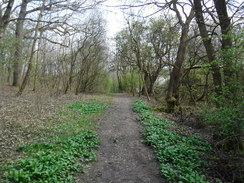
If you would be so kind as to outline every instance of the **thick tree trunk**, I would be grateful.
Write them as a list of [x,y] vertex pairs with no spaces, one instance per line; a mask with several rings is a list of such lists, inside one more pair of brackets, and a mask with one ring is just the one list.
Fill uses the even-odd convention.
[[179,104],[179,88],[180,82],[181,70],[184,60],[186,51],[188,36],[189,28],[192,18],[193,20],[194,14],[193,10],[191,10],[191,12],[186,21],[183,25],[182,23],[182,30],[176,59],[173,69],[170,75],[170,79],[169,83],[168,88],[166,99],[167,103],[167,111],[169,112],[173,112],[175,107],[175,106]]
[[222,92],[222,82],[219,65],[213,62],[216,60],[214,48],[211,42],[211,38],[209,36],[206,28],[202,9],[201,0],[194,0],[195,14],[201,37],[202,37],[203,43],[206,50],[208,59],[211,65],[211,69],[213,74],[213,81],[215,88],[215,92],[217,96],[221,96]]
[[220,24],[222,36],[222,45],[223,49],[227,49],[232,47],[232,41],[229,35],[231,31],[231,25],[230,18],[228,16],[226,5],[226,1],[224,0],[214,0],[215,7],[217,11],[218,16]]
[[21,6],[21,8],[18,19],[16,24],[15,37],[17,41],[15,45],[14,63],[13,66],[13,81],[12,86],[18,86],[19,82],[20,74],[21,74],[20,65],[22,55],[22,51],[23,45],[22,46],[23,35],[23,31],[24,19],[26,15],[28,0],[23,0]]
[[232,88],[233,82],[233,77],[235,73],[233,69],[233,54],[231,54],[230,49],[232,48],[231,31],[231,24],[230,19],[228,16],[226,4],[226,1],[224,0],[214,0],[215,7],[217,11],[218,17],[220,24],[222,36],[222,46],[223,54],[222,56],[224,64],[224,75],[225,85],[227,86],[231,93],[235,92],[233,86]]

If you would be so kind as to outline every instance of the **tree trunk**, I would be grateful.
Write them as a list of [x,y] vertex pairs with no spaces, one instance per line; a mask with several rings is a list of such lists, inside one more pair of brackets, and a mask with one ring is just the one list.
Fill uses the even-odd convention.
[[73,73],[75,62],[74,58],[72,58],[70,69],[69,77],[64,91],[64,94],[67,94],[69,88],[71,88],[71,86],[73,79]]
[[22,55],[22,51],[23,45],[22,46],[23,35],[23,31],[24,19],[26,15],[28,0],[23,0],[21,6],[21,8],[18,19],[16,24],[15,37],[17,41],[15,45],[14,63],[13,66],[13,81],[12,86],[18,86],[19,82],[20,72],[21,74],[20,65]]
[[181,71],[182,66],[184,61],[187,44],[187,43],[189,28],[192,18],[193,20],[194,14],[193,9],[192,9],[189,16],[188,15],[187,19],[183,25],[182,23],[182,30],[176,59],[173,69],[170,75],[170,79],[169,83],[168,88],[166,99],[167,103],[167,111],[170,112],[174,112],[174,110],[175,106],[179,104],[179,90]]
[[43,6],[39,14],[38,18],[37,23],[34,30],[35,31],[34,36],[34,38],[31,49],[31,53],[28,63],[27,71],[24,78],[19,90],[17,94],[16,95],[16,96],[20,96],[24,90],[26,86],[31,73],[32,68],[33,64],[33,59],[34,59],[36,43],[38,39],[38,32],[39,26],[41,22],[43,15],[43,9],[45,2],[45,0],[43,0]]
[[222,49],[223,53],[222,57],[224,65],[224,76],[225,84],[230,92],[234,94],[235,90],[232,86],[233,86],[233,77],[235,73],[236,72],[232,69],[233,67],[233,54],[232,54],[230,49],[232,48],[232,42],[230,32],[231,34],[231,24],[230,19],[228,16],[226,4],[226,1],[224,0],[214,0],[215,7],[217,11],[219,21],[221,29],[222,37]]
[[[158,76],[155,72],[155,74],[151,74],[147,73],[146,76],[144,73],[144,79],[146,84],[145,88],[146,86],[147,91],[149,96],[153,96],[154,92],[154,85]],[[145,91],[144,89],[144,94],[146,94]]]
[[147,97],[147,98],[150,102],[150,97],[148,93],[146,82],[143,76],[143,74],[140,70],[140,76],[142,81],[144,92]]
[[149,75],[147,72],[142,72],[143,74],[142,73],[143,77],[143,82],[144,80],[143,84],[144,83],[142,90],[142,95],[148,95],[146,94],[151,95],[151,91],[149,91],[150,80]]
[[[33,86],[33,91],[36,91],[36,84],[38,72],[38,65],[40,53],[41,41],[41,39],[39,39],[38,45],[38,49],[36,55],[37,53],[36,59],[35,72]],[[41,38],[43,33],[43,32],[41,30],[40,35]]]
[[1,17],[0,18],[0,39],[1,39],[9,22],[9,20],[11,13],[12,7],[13,9],[14,0],[9,0],[8,3],[8,4],[5,11],[4,15]]
[[206,50],[208,59],[211,65],[211,68],[213,77],[213,81],[215,88],[215,92],[217,96],[221,96],[222,92],[222,82],[219,65],[213,62],[216,60],[214,48],[211,42],[211,38],[209,36],[206,28],[202,9],[201,0],[194,0],[195,14],[195,15],[200,33],[204,46]]

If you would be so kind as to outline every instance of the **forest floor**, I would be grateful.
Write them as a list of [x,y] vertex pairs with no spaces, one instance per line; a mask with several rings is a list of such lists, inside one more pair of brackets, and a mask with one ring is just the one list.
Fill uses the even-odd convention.
[[[94,119],[97,132],[101,141],[100,147],[97,151],[97,160],[91,163],[87,163],[84,168],[84,174],[77,173],[75,179],[77,183],[144,183],[152,183],[165,182],[164,178],[160,175],[160,166],[156,159],[155,154],[151,148],[142,143],[143,126],[136,119],[137,115],[132,110],[132,101],[138,97],[130,97],[124,94],[116,94],[112,97],[108,97],[103,95],[91,95],[85,94],[75,95],[71,94],[55,96],[50,96],[50,94],[41,91],[37,92],[28,91],[19,97],[15,97],[16,92],[16,88],[10,87],[2,87],[0,90],[0,174],[1,172],[1,165],[9,164],[22,158],[23,154],[18,151],[18,147],[23,145],[32,143],[48,135],[59,135],[60,131],[56,130],[60,127],[60,123],[66,123],[64,118],[68,116],[63,116],[59,111],[67,110],[67,106],[78,101],[88,101],[95,98],[98,101],[105,101],[110,103],[104,114],[98,115]],[[171,130],[183,136],[194,135],[200,136],[211,143],[211,127],[202,127],[200,122],[196,119],[192,113],[184,114],[179,117],[160,112],[154,114],[172,121],[178,121],[177,123],[173,122],[174,126]],[[220,171],[228,175],[230,170],[220,163],[220,164],[209,168],[210,176],[215,177]],[[155,107],[159,104],[153,100],[149,103]],[[220,179],[210,178],[212,182],[216,182]],[[213,156],[220,156],[220,153]],[[72,131],[77,129],[72,127]],[[227,166],[230,163],[226,162]]]
[[0,165],[12,161],[19,159],[20,154],[16,148],[21,145],[21,146],[39,140],[40,136],[44,136],[50,133],[56,133],[51,130],[56,126],[58,126],[60,121],[62,117],[58,112],[64,110],[67,106],[70,103],[90,98],[92,97],[88,95],[72,95],[54,96],[50,97],[49,93],[27,91],[21,97],[16,97],[17,89],[12,87],[2,87],[0,90]]
[[[76,174],[76,182],[95,183],[126,183],[150,183],[165,182],[160,174],[160,168],[152,149],[142,143],[141,133],[143,132],[143,126],[136,121],[136,114],[132,112],[132,103],[133,97],[129,97],[124,94],[115,94],[112,100],[101,120],[99,115],[96,123],[98,127],[97,132],[101,142],[100,147],[97,152],[97,161],[91,163],[87,163],[84,169],[85,174]],[[62,115],[57,111],[63,111],[70,104],[79,101],[84,101],[96,97],[101,97],[103,101],[106,96],[82,94],[80,95],[73,95],[51,96],[47,93],[27,91],[20,97],[16,97],[16,88],[10,87],[1,87],[0,92],[0,173],[2,165],[11,164],[23,158],[23,154],[18,149],[18,147],[30,144],[39,140],[46,136],[58,134],[57,128],[62,120]],[[104,100],[110,100],[112,98]]]

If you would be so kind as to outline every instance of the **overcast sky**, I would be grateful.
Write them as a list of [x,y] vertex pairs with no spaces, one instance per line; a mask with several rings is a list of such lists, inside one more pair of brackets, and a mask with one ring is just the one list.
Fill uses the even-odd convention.
[[[124,17],[123,13],[119,7],[105,7],[104,5],[103,9],[105,10],[104,13],[104,18],[105,18],[107,22],[107,26],[108,34],[109,38],[114,38],[117,32],[118,33],[124,26],[125,28],[125,24]],[[107,0],[107,3],[106,1],[105,5],[110,6],[115,6],[120,5],[122,4],[120,0]]]
[[[123,13],[123,12],[119,6],[119,5],[128,4],[126,5],[131,4],[141,2],[137,0],[108,0],[103,4],[106,6],[102,6],[102,11],[104,12],[104,16],[107,22],[108,37],[112,38],[121,30],[126,26],[125,17]],[[138,14],[142,16],[147,16],[152,14],[159,10],[156,6],[152,5],[153,6],[146,6],[143,8],[135,8],[131,9],[133,12],[133,14]],[[158,14],[157,14],[153,16],[158,16]],[[127,10],[127,14],[128,12],[130,10]],[[113,7],[110,6],[115,6]]]
[[[124,4],[129,4],[137,2],[136,0],[107,0],[105,4],[106,5],[102,7],[102,11],[104,12],[104,18],[106,19],[107,23],[107,29],[108,33],[107,33],[109,38],[114,38],[116,34],[126,26],[126,24],[123,12],[122,11],[119,7],[108,7],[111,6],[118,6]],[[144,8],[144,16],[149,15],[155,12],[157,8],[154,6],[150,6],[152,7],[146,6],[148,7]],[[236,3],[241,3],[244,1],[242,0],[235,0]],[[136,8],[133,8],[133,11],[136,11]],[[189,8],[189,10],[190,10],[189,6],[187,9]],[[175,13],[170,12],[173,14]],[[181,0],[183,1],[185,0]]]
[[[126,25],[125,18],[123,12],[120,8],[120,7],[115,7],[118,6],[124,4],[131,4],[131,2],[136,2],[132,0],[107,0],[104,4],[106,5],[102,7],[102,9],[104,13],[104,18],[105,18],[107,22],[107,26],[108,34],[109,38],[114,38],[119,31],[123,29]],[[150,14],[150,12],[152,12],[156,9],[152,10],[148,5],[145,11],[145,14]],[[136,11],[140,9],[133,8],[134,14],[135,12]],[[116,6],[114,7],[110,7],[112,6]]]

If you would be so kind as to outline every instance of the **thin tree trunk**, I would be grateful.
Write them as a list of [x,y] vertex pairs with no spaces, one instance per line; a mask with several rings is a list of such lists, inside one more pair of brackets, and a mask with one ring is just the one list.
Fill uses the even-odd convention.
[[[37,55],[36,59],[35,72],[33,86],[33,91],[36,91],[36,83],[38,72],[37,74],[38,70],[38,65],[40,53],[39,54],[41,45],[41,39],[39,39],[38,46]],[[42,33],[44,32],[40,32],[40,37],[42,37]]]
[[140,70],[140,74],[143,85],[144,91],[146,95],[148,100],[150,101],[150,98],[148,92],[146,83],[141,71]]
[[[28,62],[28,66],[27,71],[24,78],[19,90],[17,94],[16,95],[16,96],[20,96],[24,90],[26,86],[31,73],[32,68],[33,64],[33,59],[34,59],[36,43],[38,39],[38,32],[39,26],[41,22],[43,15],[43,8],[42,8],[39,14],[38,18],[37,23],[34,30],[35,31],[34,36],[34,38],[31,49],[31,54]],[[41,7],[44,7],[45,1],[46,0],[43,0],[43,6]]]
[[68,80],[64,91],[64,94],[67,94],[69,88],[71,88],[71,85],[73,81],[73,72],[76,60],[77,54],[78,54],[77,52],[76,56],[73,56],[72,54],[71,62],[70,71]]
[[134,68],[130,67],[129,68],[131,75],[130,79],[131,81],[131,85],[130,89],[131,87],[131,92],[133,95],[134,96],[135,96],[135,92],[134,79],[134,74],[133,69]]
[[138,72],[139,78],[139,89],[138,96],[140,97],[141,96],[142,86],[141,80],[140,71]]
[[7,81],[8,85],[11,85],[10,79],[12,74],[11,69],[11,67],[9,65],[7,68],[8,75],[7,76]]
[[9,22],[9,20],[11,13],[12,7],[13,9],[14,0],[9,0],[8,3],[8,4],[5,11],[4,15],[1,17],[0,18],[0,39],[1,39],[6,29]]
[[38,62],[38,57],[39,57],[37,52],[36,64],[35,67],[35,72],[34,76],[33,87],[32,91],[36,91],[36,85],[37,75],[38,65],[37,60]]

